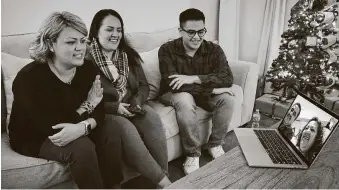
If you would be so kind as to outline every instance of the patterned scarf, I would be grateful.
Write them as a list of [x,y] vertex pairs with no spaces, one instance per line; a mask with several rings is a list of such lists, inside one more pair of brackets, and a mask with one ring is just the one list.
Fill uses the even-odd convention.
[[[127,91],[126,87],[129,70],[127,54],[123,51],[116,49],[113,53],[112,60],[111,60],[104,55],[99,46],[96,40],[95,38],[91,44],[91,54],[96,64],[103,74],[110,80],[113,85],[117,90],[119,94],[119,102],[126,95]],[[113,78],[112,73],[113,67],[117,68],[119,74],[119,78]]]

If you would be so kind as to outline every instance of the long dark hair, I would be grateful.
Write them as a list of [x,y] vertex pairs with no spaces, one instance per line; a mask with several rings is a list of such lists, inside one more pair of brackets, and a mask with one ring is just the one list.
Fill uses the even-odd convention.
[[[92,41],[95,39],[99,42],[98,37],[98,32],[102,24],[102,21],[109,15],[113,16],[117,18],[118,18],[121,23],[122,27],[122,35],[118,48],[122,50],[127,54],[129,62],[129,65],[136,65],[140,63],[137,61],[143,62],[140,56],[127,42],[125,38],[124,25],[123,19],[122,18],[119,13],[114,10],[110,9],[103,9],[99,11],[98,11],[93,18],[90,28],[89,35],[89,40]],[[98,46],[101,46],[100,42]]]
[[316,156],[319,152],[322,147],[323,143],[322,141],[323,139],[323,127],[321,122],[317,117],[313,117],[312,119],[307,122],[307,123],[303,128],[298,137],[297,142],[297,146],[300,146],[301,138],[303,132],[308,124],[312,121],[313,121],[317,122],[318,126],[317,129],[317,133],[314,144],[312,146],[308,151],[306,154],[308,161],[312,161]]

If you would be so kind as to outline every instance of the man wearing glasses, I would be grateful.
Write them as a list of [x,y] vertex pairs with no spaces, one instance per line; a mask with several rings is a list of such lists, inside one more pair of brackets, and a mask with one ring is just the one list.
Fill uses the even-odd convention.
[[213,125],[211,134],[208,143],[205,145],[213,158],[216,158],[225,153],[221,145],[226,134],[233,112],[234,95],[231,89],[233,81],[233,76],[224,53],[220,46],[203,39],[207,31],[205,27],[205,17],[203,13],[196,9],[187,9],[179,15],[180,26],[179,30],[181,38],[168,42],[161,46],[158,53],[161,73],[162,77],[161,84],[161,92],[163,95],[159,98],[166,106],[173,106],[176,110],[176,116],[180,132],[180,136],[186,159],[183,165],[185,174],[191,173],[199,168],[199,158],[201,154],[199,135],[197,130],[198,120],[196,111],[198,106],[208,111],[213,113],[212,121]]
[[292,138],[294,135],[294,128],[292,128],[292,124],[299,116],[301,111],[301,107],[300,103],[296,102],[298,103],[293,104],[290,109],[287,113],[283,121],[282,120],[282,125],[280,128],[280,129],[285,136],[289,139],[293,139]]

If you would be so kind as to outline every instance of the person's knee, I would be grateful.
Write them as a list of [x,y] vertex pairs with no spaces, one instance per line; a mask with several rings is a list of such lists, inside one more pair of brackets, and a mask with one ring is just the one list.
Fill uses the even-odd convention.
[[107,114],[105,120],[108,120],[106,121],[112,124],[112,126],[110,126],[115,128],[114,131],[119,133],[122,136],[134,135],[138,133],[133,123],[126,118],[122,116],[108,115]]
[[227,93],[224,93],[217,96],[216,106],[218,107],[223,106],[227,106],[228,108],[232,108],[234,104],[235,98],[235,97]]
[[144,108],[146,112],[143,118],[142,116],[142,119],[148,120],[146,121],[152,123],[152,125],[157,125],[162,126],[162,124],[160,116],[153,108],[147,105],[143,105],[143,110]]
[[193,97],[190,93],[184,92],[180,92],[182,93],[176,93],[175,95],[174,102],[174,106],[179,112],[180,110],[187,111],[192,111],[196,110],[196,106],[195,101]]
[[65,155],[68,157],[66,158],[65,159],[70,163],[78,163],[90,165],[92,162],[96,162],[97,158],[96,154],[95,145],[88,137],[81,137],[77,139],[69,144],[69,148],[71,149],[69,155]]

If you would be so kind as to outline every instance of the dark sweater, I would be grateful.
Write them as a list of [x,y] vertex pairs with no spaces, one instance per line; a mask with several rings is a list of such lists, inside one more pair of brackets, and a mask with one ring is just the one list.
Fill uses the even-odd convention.
[[[96,68],[89,62],[85,61],[84,65],[77,68],[76,72],[71,85],[62,82],[50,69],[47,63],[40,63],[33,61],[20,70],[15,79],[12,88],[14,96],[14,100],[9,125],[9,134],[11,147],[16,151],[22,154],[29,156],[37,157],[42,143],[50,136],[60,131],[60,129],[56,130],[52,129],[52,126],[61,123],[71,123],[75,124],[86,119],[85,116],[80,116],[76,111],[79,107],[87,98],[88,93],[98,72]],[[89,117],[96,119],[98,128],[102,124],[105,116],[104,103],[100,103]]]
[[[224,52],[220,46],[209,41],[204,40],[199,48],[193,57],[187,55],[184,48],[182,38],[178,38],[178,39],[168,42],[162,45],[158,52],[160,71],[162,76],[161,87],[161,92],[164,93],[169,91],[176,92],[187,92],[195,96],[209,96],[214,88],[231,87],[233,82],[233,76]],[[179,90],[173,90],[169,85],[173,79],[168,79],[169,76],[174,74],[185,75],[196,75],[201,79],[201,84],[184,84]]]

